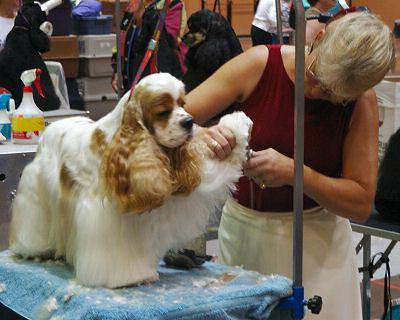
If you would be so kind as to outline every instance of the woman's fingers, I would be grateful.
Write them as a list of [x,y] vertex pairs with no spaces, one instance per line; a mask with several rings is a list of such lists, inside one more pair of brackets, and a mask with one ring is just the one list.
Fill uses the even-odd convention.
[[252,153],[253,156],[244,164],[244,171],[246,175],[260,185],[257,181],[260,181],[270,187],[277,187],[290,184],[293,177],[293,159],[287,157],[271,148],[261,151]]
[[207,133],[208,137],[207,143],[209,147],[215,154],[218,158],[222,160],[226,158],[231,152],[236,143],[235,137],[233,133],[229,130],[225,128],[218,126],[213,127],[209,128]]

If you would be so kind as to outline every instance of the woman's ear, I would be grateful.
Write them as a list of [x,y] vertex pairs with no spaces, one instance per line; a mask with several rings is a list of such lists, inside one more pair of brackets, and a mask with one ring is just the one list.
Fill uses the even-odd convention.
[[318,46],[319,43],[324,36],[326,32],[325,29],[326,28],[324,28],[320,30],[315,34],[313,44],[314,48]]
[[325,33],[325,24],[320,23],[316,20],[309,20],[311,21],[307,21],[306,28],[306,44],[309,45],[309,53],[311,53],[313,49],[315,49],[321,39]]
[[169,159],[163,152],[154,140],[152,135],[143,127],[135,117],[134,108],[128,103],[125,108],[121,125],[115,133],[112,139],[106,149],[101,163],[100,174],[102,180],[104,195],[111,201],[116,203],[120,213],[142,213],[153,209],[162,205],[166,199],[170,196],[173,191],[173,181]]

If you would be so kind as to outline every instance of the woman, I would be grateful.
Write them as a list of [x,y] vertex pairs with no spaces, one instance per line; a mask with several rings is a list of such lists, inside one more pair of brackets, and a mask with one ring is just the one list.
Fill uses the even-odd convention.
[[[331,23],[318,34],[306,58],[305,94],[306,98],[305,117],[304,211],[304,284],[306,296],[321,295],[324,300],[323,310],[318,319],[361,319],[360,294],[354,248],[352,241],[349,220],[364,221],[369,215],[374,196],[377,161],[378,114],[375,94],[371,88],[381,80],[395,61],[391,31],[377,17],[369,13],[351,13]],[[254,122],[250,146],[254,151],[252,158],[245,165],[245,176],[239,182],[237,191],[224,207],[219,232],[219,262],[230,265],[242,265],[246,268],[264,273],[277,273],[292,277],[292,242],[293,128],[294,106],[294,48],[289,46],[259,46],[250,49],[226,64],[211,77],[187,96],[187,109],[198,123],[203,123],[237,100],[242,102],[242,109]],[[232,135],[217,126],[209,129],[205,137],[208,144],[219,158],[227,157],[234,143]]]
[[[251,31],[252,44],[253,46],[257,45],[279,43],[279,39],[277,37],[277,30],[276,11],[275,0],[260,0],[258,3],[254,18],[252,22]],[[289,39],[289,33],[292,31],[289,25],[289,15],[291,0],[281,0],[281,10],[283,33],[283,37],[284,43],[288,43]]]
[[[125,12],[121,22],[121,35],[123,46],[121,54],[123,83],[123,92],[129,91],[137,76],[139,80],[150,73],[161,72],[167,72],[178,78],[182,77],[185,71],[183,59],[186,52],[186,48],[181,39],[185,30],[186,24],[186,13],[183,0],[173,0],[169,1],[169,6],[166,11],[157,42],[157,46],[143,70],[141,70],[143,61],[148,53],[149,44],[153,41],[160,16],[166,4],[166,0],[131,0]],[[111,62],[114,71],[111,82],[113,88],[117,93],[116,52],[114,52]]]

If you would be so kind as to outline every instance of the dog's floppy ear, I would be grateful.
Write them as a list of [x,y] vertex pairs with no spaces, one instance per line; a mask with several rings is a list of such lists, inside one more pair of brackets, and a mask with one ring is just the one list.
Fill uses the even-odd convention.
[[196,137],[191,141],[184,144],[178,148],[172,153],[171,160],[174,172],[175,181],[174,186],[174,194],[188,195],[200,184],[201,180],[199,173],[200,171],[200,160],[199,151],[195,149],[197,144],[196,142],[197,138]]
[[172,194],[174,185],[174,180],[171,173],[172,172],[169,159],[155,141],[153,137],[145,128],[138,117],[141,113],[136,109],[140,107],[133,98],[125,104],[121,125],[117,130],[105,151],[100,168],[100,174],[105,195],[109,200],[115,199],[119,210],[122,213],[128,212],[141,213],[151,210],[162,205],[167,198]]

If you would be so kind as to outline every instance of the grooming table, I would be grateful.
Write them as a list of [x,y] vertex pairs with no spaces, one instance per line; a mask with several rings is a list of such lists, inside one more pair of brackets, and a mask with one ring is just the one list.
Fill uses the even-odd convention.
[[74,279],[72,270],[61,261],[50,261],[40,262],[21,260],[8,251],[0,252],[0,319],[3,312],[11,310],[28,319],[74,320],[127,319],[131,320],[158,319],[237,319],[289,319],[291,318],[275,308],[281,298],[290,296],[292,281],[282,276],[266,276],[236,267],[230,267],[207,262],[200,269],[185,270],[169,269],[160,264],[159,268],[160,280],[148,285],[113,290],[102,288],[92,288],[81,286]]
[[[394,247],[400,239],[400,223],[395,221],[383,219],[381,215],[374,210],[367,221],[363,224],[351,223],[352,229],[354,231],[363,234],[363,237],[355,249],[357,254],[363,249],[363,283],[362,298],[363,320],[370,320],[370,305],[371,293],[370,274],[368,270],[368,266],[371,258],[371,236],[374,236],[391,240],[383,255],[384,257],[388,257]],[[375,264],[372,271],[375,272],[382,265],[382,261],[380,258]]]

